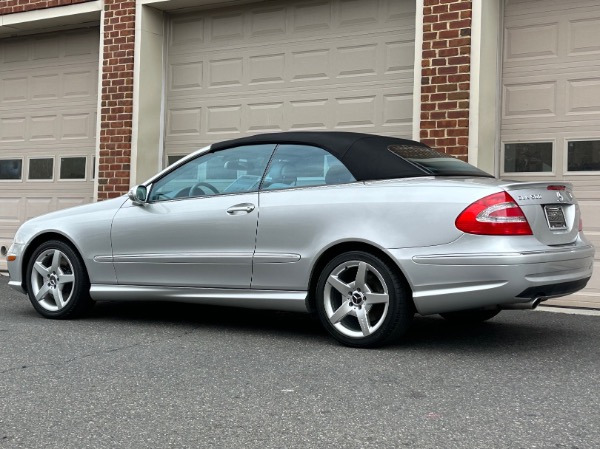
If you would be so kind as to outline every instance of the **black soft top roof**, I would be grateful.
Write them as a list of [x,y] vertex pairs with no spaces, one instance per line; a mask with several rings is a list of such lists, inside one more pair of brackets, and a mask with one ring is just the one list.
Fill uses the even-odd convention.
[[210,147],[214,150],[220,150],[237,146],[264,144],[287,144],[310,145],[325,149],[341,161],[358,181],[386,179],[408,177],[431,176],[431,174],[388,150],[389,145],[400,145],[417,146],[427,148],[424,144],[411,140],[392,137],[350,132],[339,132],[335,131],[321,132],[306,131],[304,132],[287,132],[263,134],[216,143]]

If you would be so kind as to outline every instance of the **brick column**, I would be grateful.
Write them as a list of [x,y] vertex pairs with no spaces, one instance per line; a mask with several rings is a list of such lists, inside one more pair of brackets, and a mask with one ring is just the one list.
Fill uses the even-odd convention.
[[133,100],[134,56],[135,21],[135,0],[104,0],[104,24],[102,78],[98,181],[98,200],[113,198],[127,192],[130,182],[131,147]]
[[420,135],[421,141],[439,150],[460,158],[466,161],[468,154],[469,112],[471,33],[472,0],[424,0],[421,95],[421,128]]
[[4,15],[35,10],[43,9],[60,6],[63,6],[91,1],[98,1],[96,0],[5,0],[0,2],[0,15]]

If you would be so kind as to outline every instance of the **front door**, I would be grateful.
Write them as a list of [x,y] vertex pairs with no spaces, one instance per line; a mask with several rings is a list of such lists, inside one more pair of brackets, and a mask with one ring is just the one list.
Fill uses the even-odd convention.
[[150,187],[147,204],[139,206],[127,201],[115,216],[112,229],[113,259],[119,284],[224,288],[249,288],[252,274],[252,259],[255,247],[258,213],[258,185],[275,145],[258,145],[233,148],[205,154],[186,162],[165,175]]

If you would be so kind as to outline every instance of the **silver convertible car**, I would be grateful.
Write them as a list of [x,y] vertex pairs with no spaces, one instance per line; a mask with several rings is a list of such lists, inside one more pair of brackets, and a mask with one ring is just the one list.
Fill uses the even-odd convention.
[[349,346],[372,347],[397,340],[408,328],[414,314],[439,314],[450,320],[469,324],[492,318],[503,309],[530,309],[549,298],[566,295],[582,289],[591,277],[594,249],[583,235],[579,208],[568,182],[516,182],[500,180],[458,159],[439,153],[418,142],[389,137],[343,132],[280,132],[227,141],[194,152],[121,197],[40,216],[21,225],[7,256],[11,286],[28,295],[35,309],[46,318],[68,318],[82,315],[95,301],[162,300],[316,313],[326,330],[339,341]]

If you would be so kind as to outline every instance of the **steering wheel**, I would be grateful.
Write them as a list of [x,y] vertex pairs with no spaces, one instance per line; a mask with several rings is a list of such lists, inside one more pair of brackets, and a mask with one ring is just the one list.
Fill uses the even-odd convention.
[[189,196],[196,196],[200,194],[204,195],[205,193],[202,187],[205,187],[212,191],[215,195],[220,193],[216,187],[215,187],[211,184],[207,182],[198,182],[191,187],[189,192]]

